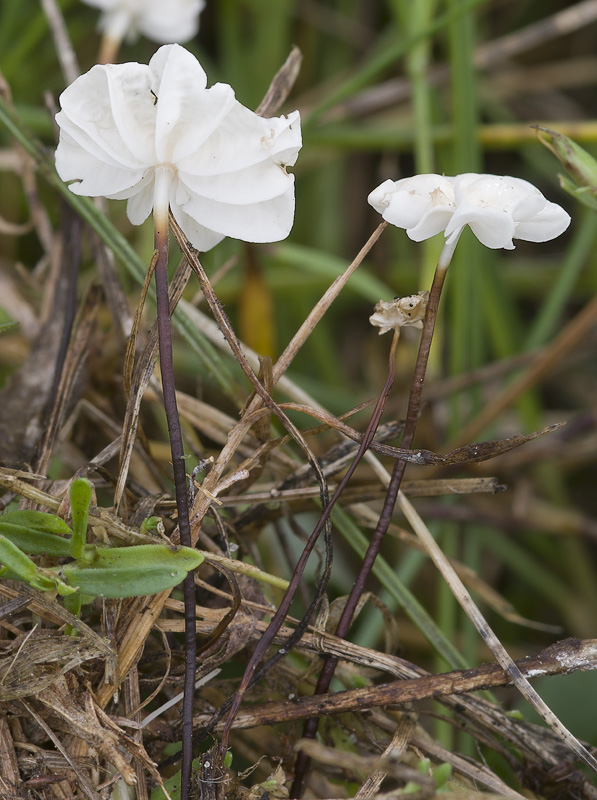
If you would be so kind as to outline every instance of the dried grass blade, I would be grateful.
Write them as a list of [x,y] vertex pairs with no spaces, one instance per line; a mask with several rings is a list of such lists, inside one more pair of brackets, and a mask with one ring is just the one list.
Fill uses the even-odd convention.
[[58,751],[62,754],[69,766],[77,777],[81,789],[89,800],[101,800],[100,794],[96,792],[84,774],[80,771],[75,762],[70,756],[54,732],[46,723],[41,716],[36,713],[23,699],[20,703],[33,720],[38,724],[50,739]]
[[399,506],[429,554],[459,603],[502,668],[510,678],[516,687],[547,724],[587,766],[597,773],[597,760],[573,735],[550,709],[531,685],[493,632],[450,563],[418,514],[403,493],[399,491],[398,498]]
[[[404,714],[400,720],[390,743],[385,749],[381,756],[381,761],[391,759],[395,763],[399,760],[405,751],[414,732],[416,725],[414,716],[410,714]],[[374,769],[367,778],[361,785],[355,795],[355,800],[370,800],[378,791],[388,772],[382,766],[378,769]]]
[[36,469],[40,472],[45,472],[51,456],[57,435],[62,423],[67,404],[72,395],[76,377],[90,350],[89,343],[95,327],[95,323],[101,300],[101,288],[96,285],[91,287],[84,301],[75,333],[68,350],[55,399],[46,427],[44,436],[36,463]]
[[256,110],[256,114],[265,117],[269,117],[275,114],[287,98],[298,76],[302,60],[302,54],[298,47],[294,46],[292,49],[285,62],[275,75],[266,94],[259,105]]
[[[171,590],[166,590],[149,598],[145,597],[137,598],[138,603],[134,604],[135,610],[130,616],[123,634],[118,652],[118,668],[121,680],[126,675],[137,659],[139,654],[145,645],[147,637],[162,611],[166,600],[170,597]],[[103,682],[96,691],[96,698],[100,707],[104,708],[119,688],[120,679],[111,684]]]

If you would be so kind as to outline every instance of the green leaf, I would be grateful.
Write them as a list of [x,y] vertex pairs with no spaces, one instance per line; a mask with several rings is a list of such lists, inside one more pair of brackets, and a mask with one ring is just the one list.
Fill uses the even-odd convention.
[[[72,531],[62,519],[50,513],[35,511],[14,511],[3,514],[0,518],[0,533],[8,539],[25,553],[33,555],[49,555],[59,557],[68,557],[70,553],[70,535]],[[64,538],[67,534],[69,538]]]
[[187,571],[196,567],[204,560],[202,555],[196,550],[186,547],[171,548],[160,544],[146,544],[126,547],[106,548],[98,547],[91,567],[111,568],[134,567],[138,570],[144,570],[151,567],[159,567],[170,568],[170,566],[186,564]]
[[450,779],[452,774],[452,768],[451,764],[444,762],[436,767],[433,771],[433,778],[437,788],[440,789],[445,786]]
[[413,781],[409,781],[399,793],[401,795],[405,795],[417,793],[421,790],[421,786]]
[[0,563],[11,573],[15,575],[21,580],[26,582],[30,582],[36,579],[38,575],[38,569],[35,563],[15,544],[10,539],[0,535]]
[[151,516],[143,520],[141,524],[140,529],[142,533],[152,534],[156,534],[159,530],[160,525],[164,526],[163,525],[161,517],[157,516]]
[[61,595],[65,596],[73,593],[73,587],[66,585],[57,571],[39,568],[19,547],[6,537],[0,535],[0,562],[3,566],[0,575],[6,579],[25,581],[32,587],[42,591],[57,591]]
[[416,767],[419,772],[424,775],[427,775],[429,771],[431,766],[431,762],[429,758],[423,758],[417,763]]
[[182,547],[174,551],[163,545],[140,545],[121,548],[97,548],[95,556],[90,566],[73,563],[62,568],[62,574],[66,582],[71,586],[76,587],[85,595],[112,598],[119,598],[154,594],[178,584],[184,579],[188,572],[203,562],[203,556],[194,549]]
[[66,557],[70,556],[70,538],[64,538],[50,534],[40,532],[21,526],[0,524],[0,533],[12,542],[24,552],[34,555],[46,555],[58,557]]
[[71,536],[72,532],[71,528],[59,517],[53,514],[49,513],[31,510],[18,510],[5,513],[0,517],[0,527],[7,523],[38,531],[54,534]]

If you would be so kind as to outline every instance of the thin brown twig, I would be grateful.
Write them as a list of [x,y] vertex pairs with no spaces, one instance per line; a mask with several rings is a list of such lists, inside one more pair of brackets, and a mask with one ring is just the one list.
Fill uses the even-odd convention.
[[[235,721],[235,728],[248,728],[353,711],[359,711],[391,705],[401,705],[431,698],[446,698],[511,684],[513,676],[499,664],[487,664],[475,668],[394,681],[389,683],[327,694],[315,695],[268,703],[239,711]],[[534,656],[529,656],[514,662],[522,674],[529,678],[563,674],[579,670],[597,670],[597,639],[582,640],[570,638],[549,646]],[[199,717],[195,722],[201,722],[203,718]]]

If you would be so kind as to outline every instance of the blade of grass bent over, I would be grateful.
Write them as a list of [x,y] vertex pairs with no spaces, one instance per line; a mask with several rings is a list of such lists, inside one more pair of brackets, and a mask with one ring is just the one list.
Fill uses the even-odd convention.
[[597,760],[570,732],[545,703],[514,662],[490,627],[462,582],[416,511],[404,494],[398,492],[398,503],[413,529],[421,541],[459,603],[503,669],[510,677],[513,683],[547,724],[585,764],[597,773]]

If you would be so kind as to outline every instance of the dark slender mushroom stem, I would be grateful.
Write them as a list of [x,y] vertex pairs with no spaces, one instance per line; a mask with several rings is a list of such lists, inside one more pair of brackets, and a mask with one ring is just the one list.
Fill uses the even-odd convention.
[[[401,447],[411,449],[421,405],[422,392],[441,294],[448,268],[457,241],[455,241],[445,245],[439,258],[430,291],[410,394]],[[391,521],[407,461],[396,459],[381,513],[358,574],[334,634],[345,639],[350,628],[355,610],[382,543]],[[295,764],[295,776],[290,792],[290,798],[300,798],[304,789],[311,759],[303,751],[299,751]],[[337,663],[337,658],[329,658],[325,661],[314,694],[322,694],[328,691]],[[303,731],[303,738],[314,738],[318,728],[319,718],[311,718],[306,721]]]
[[[155,247],[158,255],[155,268],[155,276],[160,364],[164,403],[170,442],[180,538],[181,545],[191,547],[191,540],[186,476],[182,436],[175,391],[171,324],[168,293],[168,213],[154,214],[155,236]],[[192,739],[193,707],[196,661],[195,587],[193,573],[189,572],[183,582],[185,633],[185,663],[184,694],[182,710],[182,754],[181,777],[181,800],[188,800],[190,789],[192,762]]]

